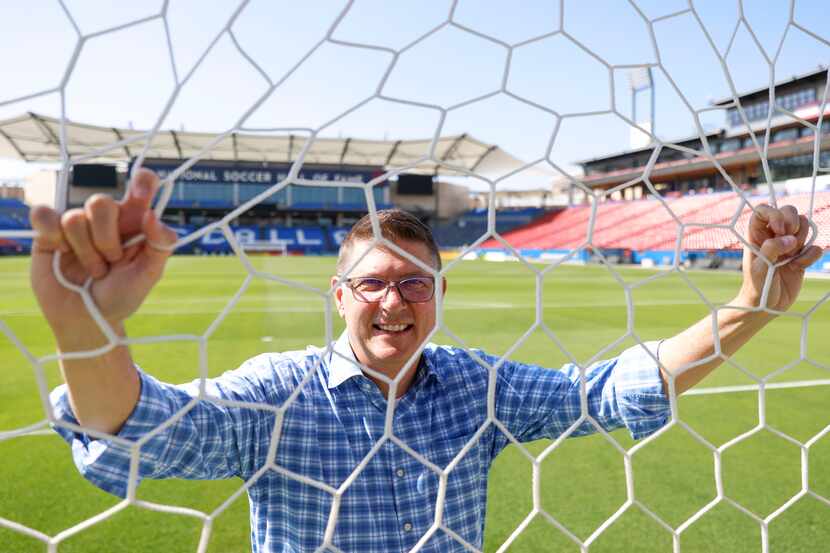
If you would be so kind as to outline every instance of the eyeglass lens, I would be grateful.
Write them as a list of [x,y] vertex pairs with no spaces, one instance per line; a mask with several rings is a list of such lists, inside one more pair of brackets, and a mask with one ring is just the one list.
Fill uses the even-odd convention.
[[[397,283],[397,288],[405,301],[415,303],[428,301],[433,296],[434,282],[433,278],[423,277],[413,277],[401,281]],[[371,278],[352,279],[351,284],[353,289],[362,301],[373,302],[381,301],[385,296],[390,285],[390,283],[382,279]]]

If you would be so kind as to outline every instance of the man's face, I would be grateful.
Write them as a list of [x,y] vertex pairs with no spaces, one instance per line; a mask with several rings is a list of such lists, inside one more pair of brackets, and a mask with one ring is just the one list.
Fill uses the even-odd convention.
[[[394,287],[388,290],[381,302],[369,303],[360,301],[352,290],[344,286],[336,288],[335,298],[340,316],[345,320],[351,346],[359,362],[390,377],[394,377],[425,340],[435,324],[435,298],[419,304],[405,301]],[[410,277],[432,277],[429,273],[408,260],[385,248],[379,246],[372,248],[349,274],[348,278],[372,277],[394,282]],[[434,266],[434,261],[427,246],[419,242],[401,241],[395,244],[428,266]],[[352,246],[347,266],[370,246],[368,241],[356,241]],[[332,285],[338,280],[333,276]]]

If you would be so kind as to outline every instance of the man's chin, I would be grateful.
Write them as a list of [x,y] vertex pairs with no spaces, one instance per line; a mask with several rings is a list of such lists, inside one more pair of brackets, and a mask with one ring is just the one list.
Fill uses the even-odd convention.
[[379,347],[370,348],[370,357],[376,362],[379,367],[384,367],[388,370],[392,370],[396,372],[402,368],[408,362],[410,358],[416,355],[417,347],[413,347],[402,350],[401,348],[387,347],[378,344]]

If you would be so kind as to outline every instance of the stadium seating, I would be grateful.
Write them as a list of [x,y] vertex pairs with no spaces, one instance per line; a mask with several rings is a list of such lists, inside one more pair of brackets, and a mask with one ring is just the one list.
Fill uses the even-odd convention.
[[[487,232],[487,209],[474,209],[460,215],[451,221],[440,223],[432,223],[431,228],[436,240],[441,248],[459,248],[472,244]],[[518,209],[505,209],[496,211],[496,232],[502,234],[531,223],[548,212],[540,208],[522,208]]]
[[[29,207],[20,200],[11,198],[0,198],[0,230],[22,230],[30,228],[29,221]],[[0,238],[0,254],[13,254],[26,253],[30,250],[31,244],[31,240],[18,238]]]
[[11,229],[24,229],[29,228],[29,207],[20,200],[12,198],[0,198],[0,228]]
[[[770,202],[767,196],[742,197],[731,192],[664,199],[664,203],[653,198],[635,201],[602,203],[597,208],[591,245],[596,248],[638,251],[666,251],[675,249],[680,221],[683,225],[682,248],[687,251],[738,250],[743,246],[738,236],[744,234],[751,212],[748,202],[753,205]],[[544,215],[529,224],[504,234],[505,240],[516,249],[558,250],[579,248],[586,243],[587,231],[592,207],[583,205]],[[825,249],[830,248],[830,191],[816,192],[812,200],[813,220],[821,227],[816,243]],[[797,194],[777,198],[777,205],[794,205],[802,213],[810,212],[811,194]],[[501,248],[501,243],[489,239],[481,248]],[[729,227],[737,214],[735,232]],[[701,224],[718,226],[706,227]]]

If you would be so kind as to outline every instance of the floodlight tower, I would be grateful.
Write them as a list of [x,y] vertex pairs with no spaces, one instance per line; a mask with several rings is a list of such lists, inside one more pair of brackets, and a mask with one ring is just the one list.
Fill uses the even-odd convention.
[[[651,66],[646,67],[640,67],[630,70],[628,74],[632,103],[632,110],[631,116],[633,121],[651,133],[652,137],[655,133],[655,93],[653,76]],[[650,111],[648,121],[638,122],[637,117],[637,105],[638,93],[649,91]],[[652,142],[651,137],[636,128],[631,128],[630,135],[630,146],[633,148],[640,148],[646,146]]]

